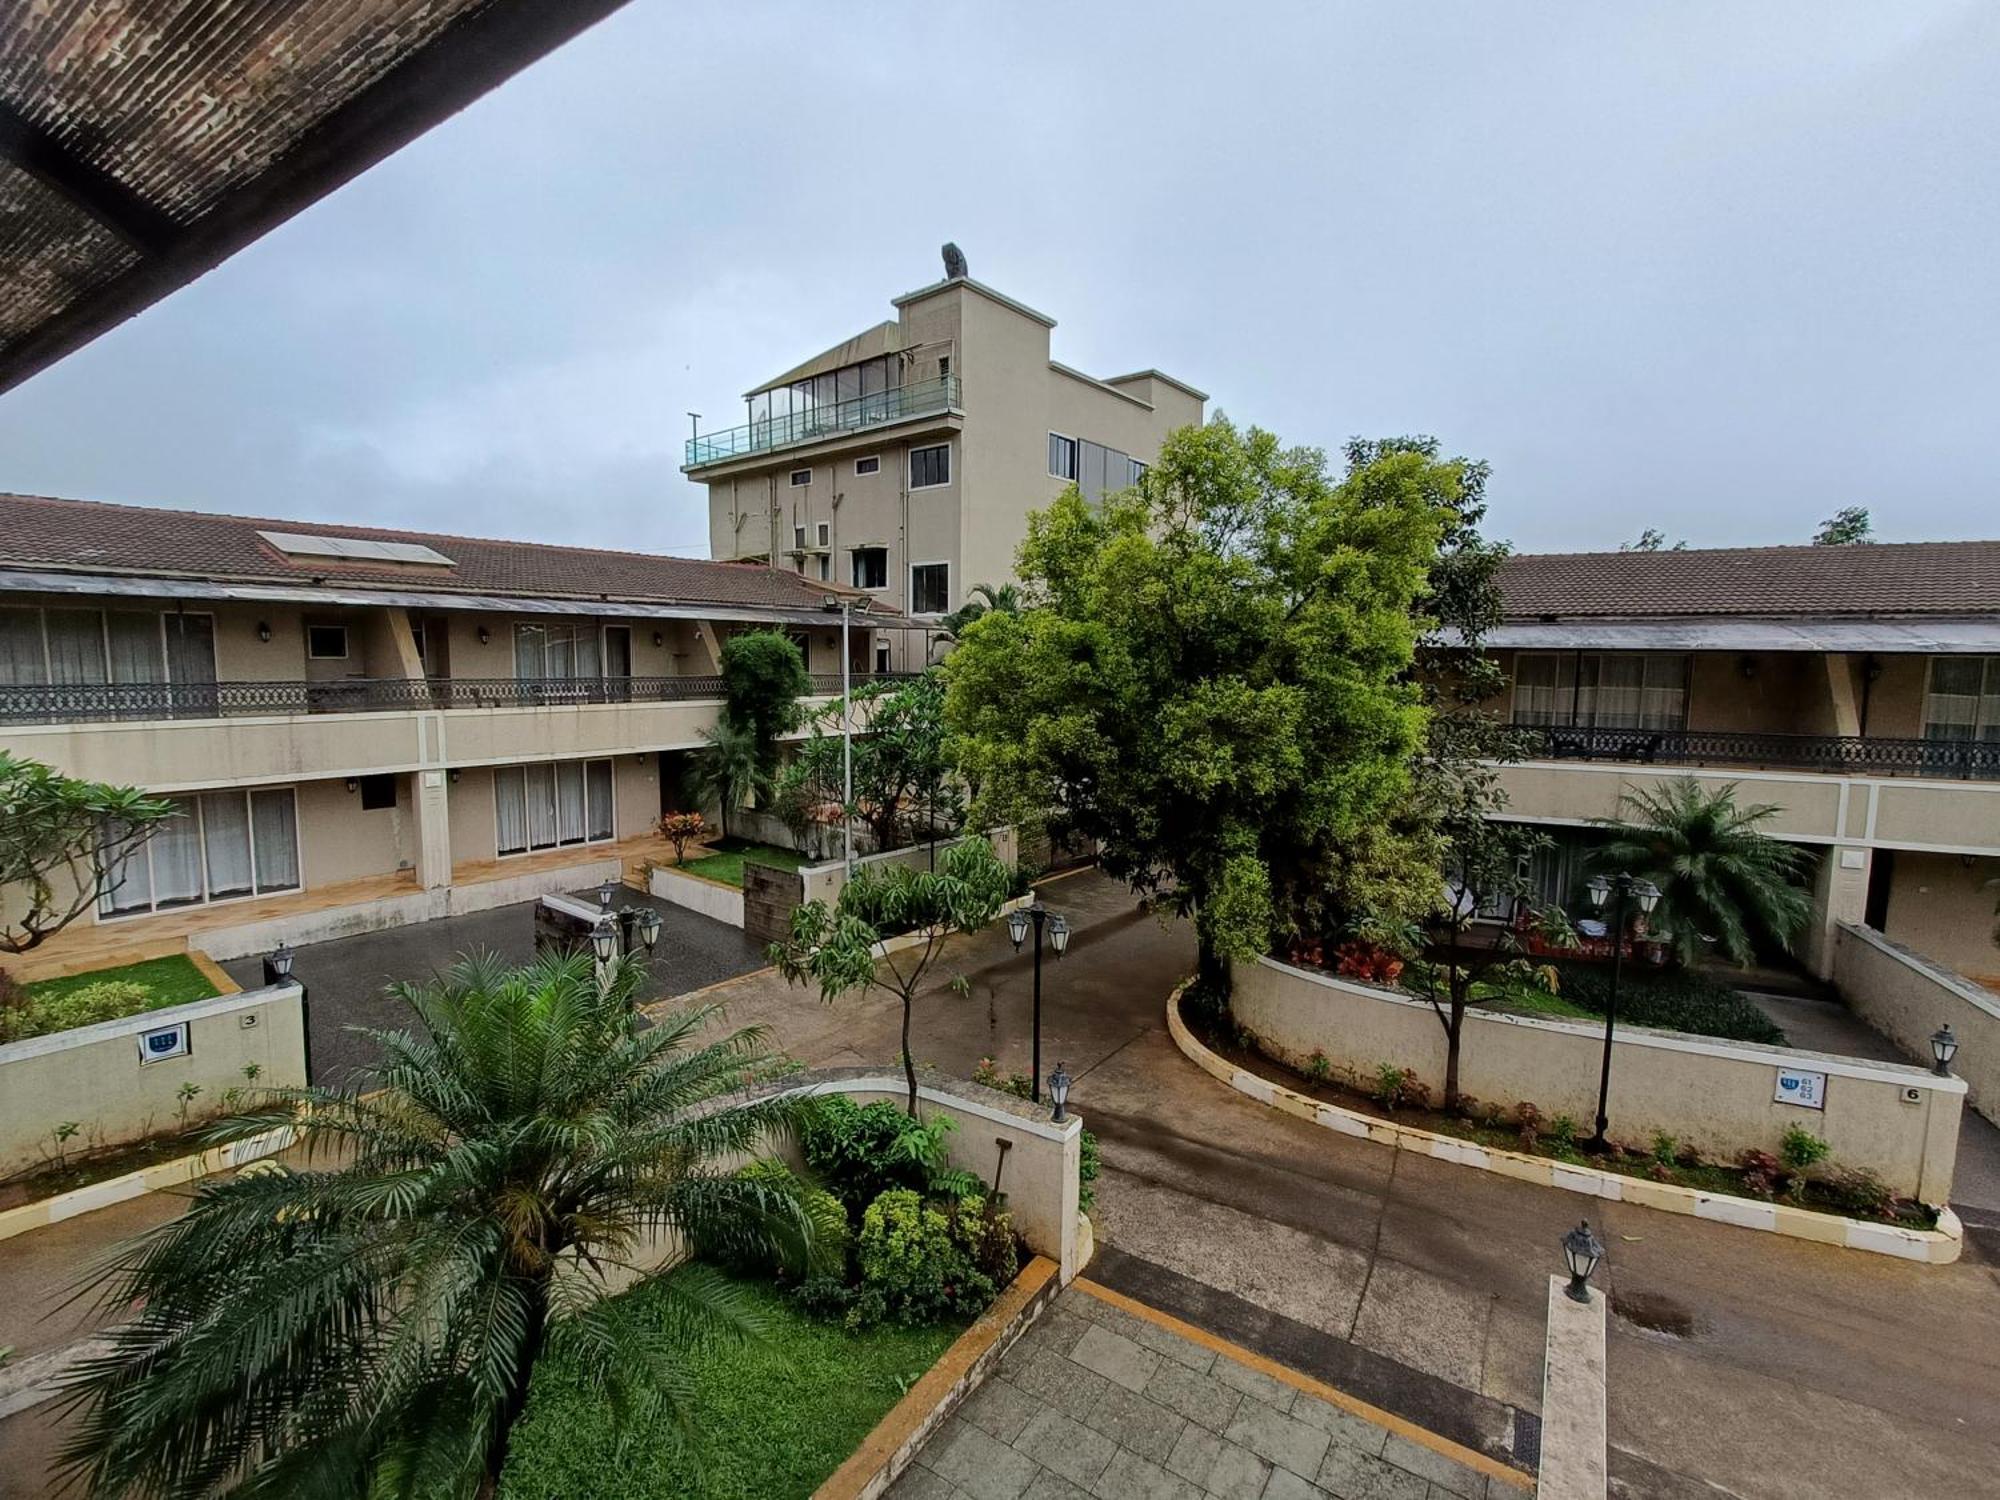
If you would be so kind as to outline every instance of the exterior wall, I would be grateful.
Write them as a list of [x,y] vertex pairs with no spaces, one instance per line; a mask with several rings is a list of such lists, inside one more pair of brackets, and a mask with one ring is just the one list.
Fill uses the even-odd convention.
[[2000,982],[2000,946],[1995,945],[1996,901],[2000,901],[2000,858],[1965,858],[1955,855],[1931,855],[1900,851],[1893,855],[1884,936],[1966,976]]
[[1813,871],[1811,916],[1796,941],[1796,953],[1811,973],[1823,979],[1831,977],[1834,959],[1834,937],[1839,923],[1861,920],[1866,910],[1873,854],[1869,849],[1840,844],[1822,851]]
[[1690,666],[1688,729],[1724,732],[1772,732],[1810,734],[1836,734],[1827,686],[1826,659],[1817,654],[1768,652],[1754,653],[1696,652]]
[[1988,1119],[2000,1122],[2000,998],[1908,948],[1859,923],[1842,923],[1836,937],[1834,979],[1844,1001],[1853,1012],[1915,1058],[1931,1057],[1929,1037],[1947,1022],[1960,1044],[1951,1069],[1967,1083],[1969,1104]]
[[[1871,1169],[1896,1191],[1942,1205],[1949,1197],[1965,1085],[1923,1069],[1634,1028],[1620,1028],[1614,1040],[1609,1108],[1614,1138],[1643,1142],[1664,1131],[1716,1158],[1732,1159],[1745,1149],[1779,1150],[1786,1127],[1801,1124],[1827,1140],[1835,1165]],[[1408,1069],[1435,1089],[1442,1086],[1446,1038],[1427,1002],[1263,959],[1237,969],[1231,1009],[1269,1053],[1298,1067],[1317,1049],[1338,1069],[1369,1078],[1384,1063]],[[1547,1115],[1566,1113],[1583,1122],[1594,1116],[1603,1038],[1600,1026],[1471,1012],[1465,1018],[1460,1084],[1467,1095],[1501,1105],[1532,1101]],[[1826,1109],[1803,1109],[1774,1100],[1776,1073],[1783,1066],[1827,1074]]]
[[359,792],[348,792],[343,780],[302,781],[295,788],[303,884],[309,889],[415,867],[419,844],[409,776],[398,776],[397,801],[393,808],[363,811]]
[[[82,1127],[72,1150],[130,1143],[178,1126],[180,1105],[175,1094],[184,1082],[200,1086],[202,1113],[213,1113],[224,1090],[244,1086],[243,1067],[253,1062],[260,1066],[259,1087],[301,1087],[306,1083],[304,1014],[299,984],[286,983],[0,1046],[0,1176],[32,1166],[46,1154],[54,1125],[74,1119]],[[191,1024],[188,1056],[142,1065],[137,1036],[182,1021]]]
[[1928,658],[1914,655],[1889,655],[1873,658],[1880,671],[1874,682],[1867,685],[1867,708],[1863,732],[1873,736],[1896,738],[1918,738],[1923,734],[1923,707],[1928,675]]
[[[835,860],[803,868],[799,872],[803,882],[802,902],[822,900],[830,904],[836,901],[847,879],[844,860]],[[930,861],[930,844],[918,844],[857,859],[856,866],[896,865],[923,869]],[[1010,867],[1018,862],[1017,834],[1013,827],[1005,826],[990,831],[985,835],[1001,863]],[[959,840],[938,842],[939,854],[956,845]]]

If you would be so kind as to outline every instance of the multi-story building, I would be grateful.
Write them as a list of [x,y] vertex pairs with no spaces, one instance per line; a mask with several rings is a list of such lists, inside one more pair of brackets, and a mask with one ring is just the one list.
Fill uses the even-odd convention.
[[[847,584],[919,620],[934,620],[961,605],[972,587],[1009,581],[1028,516],[1075,482],[1089,498],[1130,485],[1172,430],[1202,420],[1206,394],[1153,369],[1099,380],[1050,358],[1052,318],[961,274],[895,298],[896,315],[751,390],[740,425],[690,438],[683,471],[708,489],[712,557],[757,560],[815,581]],[[905,665],[899,638],[885,634],[872,643],[871,666]]]
[[1569,898],[1592,819],[1617,815],[1623,792],[1687,773],[1707,785],[1737,784],[1739,801],[1777,806],[1769,831],[1815,850],[1814,921],[1799,948],[1818,973],[1828,971],[1835,923],[1859,921],[1976,979],[2000,977],[2000,949],[1993,940],[2000,875],[2000,541],[1516,556],[1501,571],[1507,619],[1489,638],[1511,679],[1510,717],[1535,732],[1532,758],[1503,770],[1509,817],[1549,827],[1557,843],[1536,873],[1548,899]]
[[721,643],[736,630],[775,626],[796,634],[821,695],[840,691],[842,620],[827,602],[856,604],[850,675],[867,676],[866,640],[893,616],[872,600],[766,568],[647,555],[0,495],[0,748],[75,775],[171,795],[187,814],[164,825],[94,912],[14,968],[25,976],[80,946],[135,947],[201,930],[245,927],[237,952],[280,934],[293,942],[526,898],[563,882],[592,883],[615,871],[681,795],[681,759],[717,721]]

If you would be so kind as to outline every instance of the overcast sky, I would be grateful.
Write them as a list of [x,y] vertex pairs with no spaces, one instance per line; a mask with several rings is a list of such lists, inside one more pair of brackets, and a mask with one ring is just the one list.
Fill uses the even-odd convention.
[[741,391],[888,315],[890,298],[939,276],[938,245],[956,239],[977,278],[1055,316],[1054,357],[1100,375],[1154,365],[1214,393],[1214,408],[1306,444],[1418,430],[1494,464],[1492,531],[1530,550],[1607,548],[1653,524],[1702,546],[1803,541],[1837,507],[1868,505],[1884,540],[2000,535],[2000,6],[1980,3],[1444,5],[795,5],[639,0],[197,283],[0,400],[0,489],[705,555],[703,496],[677,472],[691,408],[712,428],[741,421]]

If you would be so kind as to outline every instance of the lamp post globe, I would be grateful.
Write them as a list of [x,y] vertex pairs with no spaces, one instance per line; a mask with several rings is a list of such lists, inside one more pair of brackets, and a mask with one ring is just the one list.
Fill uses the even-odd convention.
[[1067,1072],[1065,1063],[1059,1060],[1047,1081],[1053,1105],[1052,1121],[1061,1122],[1067,1119],[1066,1105],[1073,1080]]
[[1934,1072],[1940,1076],[1948,1076],[1950,1065],[1959,1045],[1950,1025],[1946,1023],[1928,1039],[1934,1057]]
[[600,918],[593,928],[590,941],[596,961],[601,965],[608,965],[617,954],[617,933],[609,915]]
[[1605,876],[1599,875],[1591,878],[1587,883],[1586,889],[1593,909],[1602,910],[1611,892],[1611,883]]
[[1565,1294],[1573,1300],[1584,1303],[1589,1301],[1587,1282],[1604,1255],[1604,1245],[1590,1229],[1587,1221],[1580,1221],[1577,1227],[1568,1232],[1561,1240],[1561,1248],[1566,1268],[1571,1279]]
[[618,883],[608,878],[596,890],[597,899],[601,910],[609,913],[618,890]]
[[638,934],[648,953],[653,951],[661,934],[663,920],[659,911],[651,906],[642,909],[637,922]]
[[1050,942],[1054,952],[1059,959],[1063,956],[1069,944],[1071,930],[1065,917],[1059,913],[1050,915],[1048,927]]
[[281,941],[278,947],[271,952],[267,960],[271,972],[281,980],[290,977],[294,965],[295,951],[290,945]]
[[1018,909],[1008,914],[1007,921],[1009,935],[1014,948],[1018,951],[1025,940],[1029,926],[1029,917],[1026,909]]

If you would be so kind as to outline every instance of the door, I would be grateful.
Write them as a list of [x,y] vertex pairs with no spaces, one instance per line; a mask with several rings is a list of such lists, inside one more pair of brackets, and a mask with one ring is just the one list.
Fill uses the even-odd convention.
[[177,613],[164,616],[167,674],[177,717],[215,717],[219,712],[213,616],[205,613]]
[[632,656],[631,629],[626,626],[605,626],[604,631],[604,673],[607,698],[613,701],[629,701],[631,696]]

